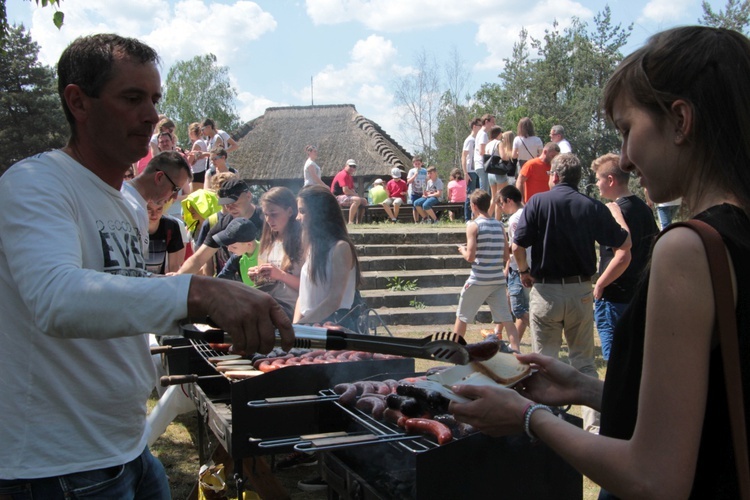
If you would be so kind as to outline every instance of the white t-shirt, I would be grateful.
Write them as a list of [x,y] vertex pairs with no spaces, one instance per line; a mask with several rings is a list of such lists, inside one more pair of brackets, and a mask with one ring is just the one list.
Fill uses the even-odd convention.
[[[207,151],[212,151],[216,147],[222,148],[226,150],[228,146],[228,142],[230,138],[229,134],[222,130],[216,130],[217,133],[212,137],[209,138],[207,144]],[[209,160],[209,168],[213,168],[213,162]]]
[[146,333],[178,334],[178,321],[187,315],[187,297],[191,276],[145,279],[145,261],[137,236],[135,214],[122,194],[60,150],[37,155],[14,165],[0,178],[0,197],[4,204],[0,216],[0,374],[0,444],[0,476],[4,479],[47,477],[116,466],[131,461],[142,453],[147,443],[146,402],[154,386],[155,373]]
[[513,148],[518,150],[518,159],[525,161],[540,156],[543,148],[543,143],[539,137],[535,136],[524,138],[520,136],[516,136],[513,143]]
[[[292,309],[295,307],[299,292],[281,281],[277,281],[268,289],[263,289],[268,293],[277,301],[286,304]],[[285,254],[282,241],[275,241],[271,247],[269,253],[260,253],[258,261],[259,264],[266,263],[271,263],[277,268],[281,269]],[[300,277],[301,268],[297,263],[292,269],[290,274]]]
[[129,180],[122,183],[121,191],[124,197],[130,204],[136,216],[143,246],[143,254],[145,255],[149,247],[149,220],[147,208],[147,202],[135,188]]
[[[479,130],[475,139],[474,158],[474,170],[483,169],[483,155],[481,152],[481,146],[486,145],[489,141],[489,137],[486,131],[483,128]],[[485,154],[489,154],[488,153],[485,148]]]
[[[191,167],[193,174],[195,174],[203,172],[207,169],[208,159],[204,157],[196,161]],[[206,141],[199,137],[193,144],[193,149],[196,149],[202,152],[205,152],[209,151]]]
[[560,150],[560,153],[570,153],[572,152],[572,148],[568,140],[566,139],[562,139],[561,141],[557,143],[558,146]]
[[[301,314],[305,316],[317,311],[318,307],[331,292],[334,285],[330,280],[332,273],[332,258],[335,244],[329,252],[326,264],[326,273],[329,279],[324,282],[313,283],[310,277],[310,259],[308,258],[302,267],[300,278],[299,303]],[[335,310],[330,312],[326,317],[339,309],[350,309],[353,303],[356,289],[356,266],[353,265],[347,276],[344,293],[341,302]],[[321,320],[326,318],[317,318]]]
[[312,166],[320,180],[320,176],[321,168],[310,158],[308,158],[305,163],[303,169],[304,187],[317,184],[313,179],[308,171],[308,167]]
[[475,137],[471,134],[465,139],[462,150],[468,152],[466,156],[466,166],[467,172],[474,172],[474,159]]
[[[523,212],[523,208],[519,208],[515,213],[510,216],[507,222],[508,241],[512,243],[514,240],[514,236],[519,222]],[[510,252],[510,268],[518,272],[518,265],[513,252]],[[527,263],[530,269],[531,263],[531,247],[526,247],[526,255]]]

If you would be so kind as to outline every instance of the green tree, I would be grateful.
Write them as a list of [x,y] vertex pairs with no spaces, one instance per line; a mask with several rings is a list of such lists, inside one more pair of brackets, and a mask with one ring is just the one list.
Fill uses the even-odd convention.
[[184,61],[178,61],[170,69],[167,75],[163,99],[159,107],[160,111],[175,122],[177,134],[181,144],[186,147],[189,141],[187,129],[190,123],[201,121],[206,118],[212,118],[220,128],[229,132],[236,130],[240,125],[240,118],[236,111],[235,102],[238,93],[230,84],[227,67],[217,65],[216,55],[207,54]]
[[13,26],[9,29],[4,51],[0,52],[0,66],[3,70],[0,74],[0,155],[3,159],[0,172],[4,172],[12,164],[33,154],[64,146],[69,131],[56,90],[56,77],[53,69],[38,62],[39,46],[22,26]]
[[714,12],[709,3],[705,0],[702,2],[703,16],[698,22],[706,26],[731,29],[736,31],[745,33],[750,23],[750,0],[728,0],[726,5],[724,11]]

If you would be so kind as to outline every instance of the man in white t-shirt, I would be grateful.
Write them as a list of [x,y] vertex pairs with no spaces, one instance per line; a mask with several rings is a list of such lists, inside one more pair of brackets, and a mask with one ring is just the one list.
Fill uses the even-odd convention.
[[274,345],[274,328],[281,332],[287,349],[292,346],[293,332],[289,319],[271,297],[239,283],[194,276],[146,278],[145,260],[138,237],[136,214],[120,191],[125,171],[148,151],[150,137],[159,118],[155,107],[162,95],[157,52],[141,42],[109,33],[78,38],[63,51],[57,66],[60,97],[72,134],[65,148],[32,156],[10,167],[0,179],[0,287],[3,346],[0,353],[0,411],[4,419],[0,431],[0,491],[6,496],[62,499],[78,495],[80,488],[97,492],[98,498],[169,499],[171,494],[164,469],[147,448],[146,402],[154,386],[154,372],[146,332],[177,333],[182,318],[209,316],[233,337],[237,350],[269,352]]
[[[529,323],[529,289],[522,286],[517,261],[511,250],[510,257],[506,264],[505,272],[507,279],[507,287],[511,310],[515,318],[515,323],[518,335],[519,344]],[[504,215],[509,215],[507,225],[508,241],[512,242],[523,211],[522,193],[514,186],[510,185],[502,188],[498,195],[497,201]],[[526,250],[527,262],[530,266],[531,258],[531,246]]]
[[564,129],[562,125],[554,125],[551,129],[549,136],[551,141],[556,143],[560,149],[560,153],[572,153],[572,148],[568,140],[564,138]]
[[495,124],[495,116],[488,114],[484,114],[481,119],[482,123],[482,128],[478,131],[475,139],[474,160],[474,170],[478,177],[479,188],[490,193],[488,175],[484,168],[484,155],[490,153],[485,150],[489,140],[489,132]]
[[482,126],[480,118],[475,118],[469,122],[471,131],[463,143],[461,161],[463,173],[466,180],[466,195],[465,208],[464,212],[466,221],[471,220],[472,216],[470,206],[470,195],[477,187],[478,177],[474,170],[474,160],[475,138]]

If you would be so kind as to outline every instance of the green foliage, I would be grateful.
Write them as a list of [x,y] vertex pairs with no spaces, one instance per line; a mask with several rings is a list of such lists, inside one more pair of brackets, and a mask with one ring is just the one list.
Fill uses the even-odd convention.
[[747,29],[750,24],[750,1],[746,0],[728,0],[724,11],[714,12],[709,3],[705,0],[702,2],[703,16],[698,23],[707,26],[730,29],[747,34]]
[[10,28],[4,49],[0,54],[0,66],[3,70],[0,74],[0,156],[3,160],[0,164],[0,173],[5,171],[12,164],[24,158],[43,151],[61,147],[65,144],[69,129],[62,110],[56,87],[56,76],[52,68],[40,64],[37,59],[39,48],[23,26],[14,26]]
[[530,37],[524,28],[519,34],[519,39],[499,76],[500,83],[485,83],[474,96],[475,107],[470,115],[479,116],[485,113],[494,113],[498,124],[505,130],[515,131],[520,117],[529,116],[534,124],[536,134],[547,143],[549,129],[556,124],[564,125],[566,138],[570,141],[584,168],[583,183],[584,192],[594,193],[594,176],[589,166],[596,157],[619,149],[619,141],[614,130],[607,122],[600,104],[604,86],[622,57],[620,49],[626,44],[633,26],[612,25],[610,8],[606,6],[594,17],[593,28],[575,17],[570,26],[561,30],[556,21],[540,40]]
[[388,279],[386,286],[387,290],[392,291],[413,291],[418,289],[417,282],[416,280],[405,280],[399,277],[392,277]]
[[180,145],[187,147],[189,143],[187,128],[191,122],[199,122],[206,118],[214,119],[218,128],[231,133],[240,126],[240,118],[236,111],[235,102],[238,93],[230,84],[227,67],[219,66],[215,55],[207,54],[184,61],[178,61],[169,70],[165,84],[164,96],[160,105],[160,111],[175,122]]
[[414,299],[410,301],[409,305],[414,308],[417,309],[423,309],[427,306],[422,302],[420,301],[415,297]]

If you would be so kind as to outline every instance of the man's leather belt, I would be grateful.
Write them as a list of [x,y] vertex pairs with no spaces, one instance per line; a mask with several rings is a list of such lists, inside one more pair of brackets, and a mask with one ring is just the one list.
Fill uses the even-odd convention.
[[570,276],[561,278],[543,278],[538,281],[544,284],[569,284],[589,282],[591,281],[591,276],[578,275],[574,276]]

